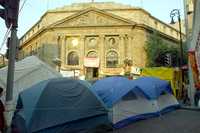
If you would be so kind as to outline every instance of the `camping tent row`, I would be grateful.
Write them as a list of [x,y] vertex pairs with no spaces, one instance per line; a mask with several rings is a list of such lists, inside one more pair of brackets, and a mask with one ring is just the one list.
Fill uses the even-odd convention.
[[151,117],[158,116],[169,111],[171,111],[180,106],[177,100],[172,94],[172,90],[170,85],[167,81],[152,77],[144,77],[134,80],[128,80],[127,78],[121,77],[110,77],[98,81],[92,86],[91,90],[95,92],[101,99],[105,104],[108,109],[109,107],[109,118],[112,122],[115,128],[119,128],[123,127],[131,122],[136,121],[141,119],[145,119]]
[[[15,114],[14,121],[15,125],[24,132],[60,132],[60,133],[74,130],[84,130],[88,128],[103,124],[109,125],[111,121],[115,128],[122,127],[132,121],[145,118],[162,112],[168,108],[179,105],[177,101],[171,94],[169,83],[163,82],[153,82],[148,82],[153,84],[145,84],[148,86],[140,86],[147,82],[145,81],[138,82],[132,82],[125,78],[117,77],[106,78],[98,81],[91,87],[87,82],[70,80],[68,83],[68,79],[50,79],[56,77],[61,77],[61,75],[36,57],[33,56],[16,63],[14,86],[14,102],[15,104],[18,94],[20,93],[18,100],[17,111]],[[5,76],[0,76],[0,85],[4,87],[6,86],[7,67],[0,70],[0,74]],[[62,116],[70,111],[75,112],[74,113],[65,117]],[[58,84],[56,86],[48,85],[51,81],[55,80],[54,84]],[[62,108],[56,113],[52,109],[56,109]],[[38,122],[42,122],[39,127]],[[75,100],[71,100],[76,97],[78,98]],[[74,83],[76,85],[71,85],[70,83]],[[69,109],[69,107],[73,107],[73,109]],[[107,108],[110,110],[108,114]],[[61,93],[63,96],[59,97]],[[78,113],[76,111],[78,106]],[[154,89],[151,89],[153,85]],[[75,91],[72,93],[72,89]],[[86,126],[90,124],[90,127]],[[65,87],[62,86],[64,83]],[[63,104],[56,104],[61,103]]]
[[153,78],[141,78],[134,81],[121,77],[110,77],[98,81],[92,86],[85,81],[62,78],[52,79],[41,82],[20,93],[18,100],[17,109],[12,121],[12,129],[22,133],[34,132],[35,133],[51,133],[58,132],[56,133],[81,132],[92,132],[99,127],[103,129],[101,125],[106,128],[112,125],[116,128],[120,128],[136,120],[143,119],[150,117],[155,116],[164,112],[172,110],[172,107],[177,107],[178,103],[175,97],[171,93],[169,84],[165,81]]

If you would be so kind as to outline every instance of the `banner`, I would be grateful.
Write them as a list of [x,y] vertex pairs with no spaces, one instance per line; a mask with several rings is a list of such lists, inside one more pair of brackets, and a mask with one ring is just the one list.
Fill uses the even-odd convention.
[[188,53],[189,61],[191,66],[193,78],[194,79],[194,83],[195,85],[199,84],[199,74],[196,58],[195,51],[194,50],[190,50]]
[[84,65],[85,67],[89,67],[98,68],[99,66],[99,58],[93,58],[85,57],[84,60]]
[[197,67],[198,71],[200,71],[200,33],[199,31],[196,43],[195,52],[196,59]]

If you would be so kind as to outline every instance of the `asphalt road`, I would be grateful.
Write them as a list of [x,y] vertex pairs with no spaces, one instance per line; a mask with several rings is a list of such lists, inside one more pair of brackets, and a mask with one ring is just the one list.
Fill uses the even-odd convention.
[[113,131],[112,133],[200,133],[200,111],[183,110],[181,109],[166,114],[159,117],[149,119],[136,122],[125,127],[121,129]]

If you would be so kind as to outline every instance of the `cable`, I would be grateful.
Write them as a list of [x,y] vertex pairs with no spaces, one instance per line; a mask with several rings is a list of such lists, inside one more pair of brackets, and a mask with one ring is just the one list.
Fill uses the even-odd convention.
[[8,38],[8,34],[9,35],[11,30],[12,24],[11,24],[9,28],[8,28],[3,40],[2,45],[1,43],[0,51],[1,51],[5,43]]
[[9,30],[8,28],[4,36],[3,41],[0,47],[0,52],[1,50],[2,49],[4,44],[7,37],[7,35]]
[[27,1],[28,0],[24,0],[24,2],[23,2],[18,14],[19,15],[22,10],[24,6]]
[[[0,51],[1,51],[3,47],[6,43],[6,39],[7,40],[11,30],[12,26],[12,23],[9,28],[7,30],[5,35],[3,39],[3,41],[0,47]],[[28,0],[24,0],[24,2],[23,2],[18,14],[19,16],[20,14],[20,13],[22,10],[24,6],[27,1]]]

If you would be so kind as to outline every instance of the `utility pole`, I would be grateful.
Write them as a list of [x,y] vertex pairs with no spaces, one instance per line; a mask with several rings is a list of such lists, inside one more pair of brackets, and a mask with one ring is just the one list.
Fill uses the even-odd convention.
[[180,43],[180,62],[179,66],[181,74],[181,82],[180,80],[181,84],[181,99],[183,96],[183,90],[184,92],[183,88],[184,90],[183,86],[184,78],[184,74],[182,69],[183,63],[183,46],[182,35],[181,20],[180,10],[178,9],[173,9],[170,14],[171,20],[171,24],[175,24],[174,19],[175,16],[177,16],[179,24],[179,29]]
[[6,101],[11,101],[13,96],[13,89],[14,77],[15,61],[16,55],[17,39],[17,29],[16,27],[12,27],[11,30],[11,40],[9,46],[8,65],[7,80],[7,84],[6,97]]
[[8,126],[10,126],[11,120],[12,120],[11,115],[12,117],[11,113],[15,107],[12,100],[13,100],[13,92],[14,76],[15,64],[16,50],[18,41],[17,38],[18,17],[19,8],[19,4],[20,0],[0,0],[0,6],[4,7],[0,9],[0,17],[4,19],[7,28],[11,28],[11,35],[10,39],[7,40],[8,50],[8,68],[7,75],[6,94],[6,105],[5,118]]
[[7,78],[6,95],[6,102],[12,101],[13,93],[14,74],[15,61],[16,55],[16,50],[18,41],[17,38],[17,34],[18,20],[19,4],[20,0],[0,0],[0,4],[3,8],[4,9],[0,9],[0,17],[4,19],[5,21],[6,27],[9,28],[11,27],[11,36],[10,40],[6,40],[8,41],[8,51],[9,49],[8,58],[8,67]]

